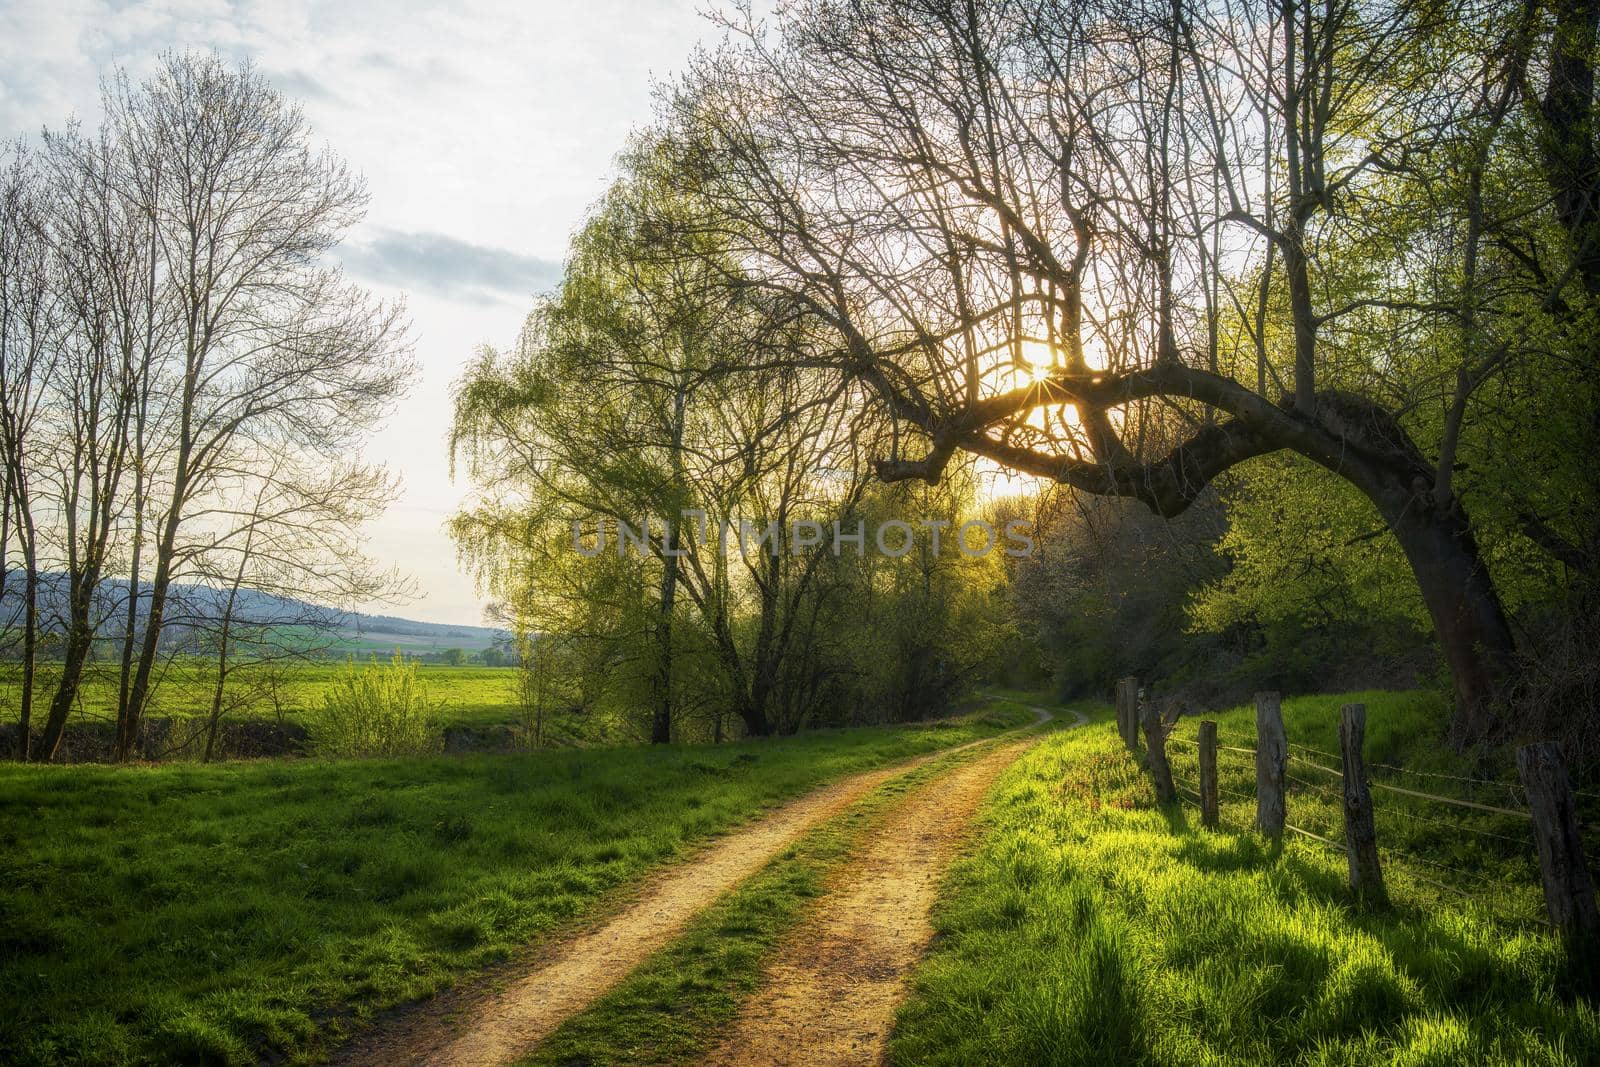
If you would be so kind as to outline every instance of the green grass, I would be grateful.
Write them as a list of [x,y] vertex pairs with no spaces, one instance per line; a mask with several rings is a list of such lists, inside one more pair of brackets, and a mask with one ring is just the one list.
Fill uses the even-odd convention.
[[[514,703],[515,667],[418,665],[418,675],[433,699],[441,703],[442,724],[480,727],[514,723],[517,717]],[[154,716],[190,717],[208,713],[211,698],[208,664],[197,660],[176,660],[167,668],[158,685],[150,712]],[[304,724],[321,708],[322,694],[346,667],[344,659],[332,662],[294,664],[280,694],[285,719]],[[117,666],[112,662],[92,663],[81,689],[76,721],[114,722],[118,687]],[[16,664],[0,664],[0,713],[14,722],[19,699],[20,671]],[[59,664],[45,663],[39,666],[36,683],[34,713],[36,727],[43,719],[59,673]],[[270,701],[264,699],[235,718],[273,719],[276,713]],[[356,655],[357,663],[367,662],[366,654]],[[378,654],[380,662],[386,661],[386,654]]]
[[1018,714],[987,713],[950,723],[819,732],[776,741],[359,762],[238,763],[214,766],[0,767],[0,984],[8,1008],[0,1018],[0,1063],[252,1062],[261,1055],[299,1059],[315,1053],[350,1017],[428,994],[604,904],[609,895],[712,835],[829,778],[996,733],[1024,719]]
[[[1539,868],[1529,820],[1432,802],[1384,787],[1389,786],[1513,809],[1526,806],[1509,750],[1464,757],[1438,741],[1449,710],[1438,693],[1366,691],[1335,696],[1294,698],[1284,702],[1282,710],[1290,749],[1286,785],[1289,823],[1333,841],[1342,841],[1341,779],[1328,771],[1341,768],[1337,722],[1339,705],[1359,701],[1367,706],[1367,734],[1363,752],[1368,763],[1380,850],[1387,866],[1402,883],[1403,900],[1453,909],[1469,901],[1506,923],[1537,926],[1544,914]],[[1252,756],[1219,752],[1219,779],[1224,786],[1253,799],[1223,796],[1225,818],[1236,830],[1250,827],[1254,817]],[[1219,744],[1241,748],[1254,747],[1254,707],[1242,707],[1217,715]],[[1191,787],[1198,783],[1198,755],[1194,744],[1169,745],[1175,778]],[[1197,728],[1187,720],[1173,736],[1193,741]]]
[[[1039,745],[1003,775],[982,814],[989,831],[979,851],[955,870],[936,915],[939,938],[899,1015],[892,1051],[896,1064],[1000,1062],[1015,1064],[1338,1064],[1585,1063],[1600,1060],[1600,1015],[1561,996],[1562,956],[1554,939],[1525,919],[1539,896],[1520,845],[1456,829],[1402,836],[1402,819],[1378,820],[1394,910],[1362,911],[1347,892],[1343,856],[1291,835],[1279,849],[1248,832],[1207,833],[1189,805],[1163,811],[1155,805],[1148,779],[1102,717],[1099,723]],[[1427,694],[1367,694],[1370,758],[1448,773],[1468,769],[1434,743],[1444,708]],[[1287,701],[1284,715],[1291,742],[1334,752],[1336,707],[1351,696]],[[1337,831],[1331,799],[1309,789],[1289,796],[1289,821]],[[1218,717],[1222,744],[1253,745],[1253,711],[1240,708]],[[1424,882],[1461,877],[1429,862],[1488,874],[1465,897]],[[1249,826],[1254,802],[1224,796],[1223,820],[1235,829]],[[1223,784],[1244,793],[1250,767],[1223,762]],[[1468,825],[1508,829],[1487,816]],[[1429,813],[1458,823],[1455,808]],[[1185,719],[1177,736],[1193,736],[1193,722]],[[1189,772],[1173,747],[1180,777]]]
[[[751,879],[730,892],[699,916],[679,939],[645,963],[589,1009],[562,1024],[523,1064],[547,1067],[581,1063],[593,1067],[623,1063],[664,1065],[694,1062],[719,1039],[719,1029],[735,1017],[743,999],[756,989],[766,957],[786,932],[802,920],[828,879],[872,826],[910,792],[980,752],[947,755],[889,781],[839,815],[808,833]],[[1021,705],[1040,701],[1008,701],[1020,722],[1030,715]]]

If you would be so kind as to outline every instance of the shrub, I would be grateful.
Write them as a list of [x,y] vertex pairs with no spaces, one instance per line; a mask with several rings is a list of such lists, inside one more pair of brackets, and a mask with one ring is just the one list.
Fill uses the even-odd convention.
[[381,665],[375,656],[360,670],[352,660],[325,693],[322,709],[310,728],[311,750],[318,755],[341,757],[362,757],[429,754],[440,751],[444,747],[437,706],[430,702],[426,687],[418,682],[416,665],[397,652],[388,665]]

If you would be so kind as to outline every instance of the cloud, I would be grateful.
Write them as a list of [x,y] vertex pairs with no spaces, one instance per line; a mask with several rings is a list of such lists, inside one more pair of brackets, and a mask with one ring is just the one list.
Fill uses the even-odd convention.
[[496,303],[515,297],[525,298],[553,286],[561,278],[562,266],[559,262],[495,247],[473,244],[438,232],[413,232],[385,229],[368,240],[343,247],[341,259],[351,273],[377,283],[430,293],[444,298],[478,304]]
[[338,102],[340,98],[320,80],[306,71],[297,69],[283,70],[264,70],[260,71],[274,89],[295,101],[315,100],[319,101]]

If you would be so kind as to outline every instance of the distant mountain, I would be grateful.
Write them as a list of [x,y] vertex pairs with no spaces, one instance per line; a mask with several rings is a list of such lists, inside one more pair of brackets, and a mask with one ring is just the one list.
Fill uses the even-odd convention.
[[[338,610],[249,588],[240,590],[235,600],[234,618],[255,625],[304,628],[331,634],[336,651],[388,651],[396,648],[416,653],[454,648],[475,652],[505,641],[509,636],[505,631],[483,626],[435,623],[401,617]],[[207,628],[226,611],[226,593],[215,588],[194,584],[176,584],[170,587],[165,632],[167,642],[180,642],[193,630]],[[127,582],[103,580],[95,598],[95,617],[102,622],[97,631],[106,639],[122,636],[127,607]],[[49,573],[41,576],[40,609],[42,629],[47,633],[61,630],[68,598],[68,579],[64,573]],[[12,625],[23,591],[23,576],[14,570],[7,573],[3,584],[4,608],[0,612],[0,626]],[[142,586],[138,611],[141,619],[148,610],[149,585]]]

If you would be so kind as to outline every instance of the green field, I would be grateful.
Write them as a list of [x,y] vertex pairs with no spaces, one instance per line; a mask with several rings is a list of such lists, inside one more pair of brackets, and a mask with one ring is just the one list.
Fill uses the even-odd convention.
[[[440,706],[444,725],[481,727],[516,722],[513,700],[515,667],[418,665],[419,678]],[[285,720],[303,724],[320,706],[323,691],[346,666],[346,661],[290,664],[275,694],[265,692],[234,718],[275,719],[281,714]],[[190,717],[207,714],[211,698],[211,665],[203,660],[181,659],[170,664],[160,678],[150,712],[154,716]],[[119,678],[114,663],[92,663],[81,691],[76,718],[82,721],[114,722]],[[21,674],[16,664],[0,664],[0,715],[15,722]],[[38,668],[34,713],[36,724],[41,721],[59,674],[58,664],[44,663]],[[240,688],[258,686],[248,667],[240,672]],[[364,654],[353,657],[359,665],[372,658]],[[387,654],[373,653],[383,662]]]
[[821,731],[784,739],[709,746],[598,749],[356,762],[307,761],[155,766],[0,766],[0,984],[9,1000],[0,1024],[0,1063],[253,1062],[262,1055],[302,1058],[315,1053],[355,1015],[427,994],[592,910],[647,871],[773,804],[833,777],[1000,732],[1029,718],[1014,709],[918,726]]
[[[1366,913],[1349,898],[1343,855],[1291,834],[1279,850],[1249,831],[1254,801],[1222,795],[1223,832],[1202,831],[1193,807],[1157,808],[1148,778],[1102,718],[1092,729],[1059,735],[1030,752],[1003,776],[985,809],[983,845],[953,875],[936,917],[941,934],[899,1017],[893,1057],[901,1063],[1121,1064],[1590,1063],[1600,1060],[1600,1014],[1561,995],[1563,956],[1540,924],[1537,869],[1524,828],[1501,816],[1471,817],[1379,794],[1377,823],[1394,910]],[[1442,773],[1488,774],[1451,756],[1435,743],[1444,709],[1433,695],[1368,693],[1286,701],[1285,720],[1290,743],[1333,752],[1337,705],[1358,698],[1369,705],[1369,759]],[[1289,822],[1333,837],[1339,824],[1335,800],[1315,785],[1290,784]],[[1248,747],[1255,741],[1252,708],[1218,715],[1221,744]],[[1222,785],[1243,795],[1250,787],[1249,757],[1219,760]],[[1174,745],[1174,772],[1192,780],[1193,763]],[[1309,767],[1291,758],[1290,774],[1312,783]],[[1193,720],[1184,720],[1175,736],[1193,737]]]
[[[334,632],[330,654],[336,656],[348,654],[364,655],[369,653],[384,655],[400,649],[410,654],[441,653],[456,647],[468,653],[478,653],[493,645],[494,638],[491,632],[451,635],[405,633],[374,628],[356,629],[352,627],[343,627]],[[320,635],[324,641],[327,635]]]

